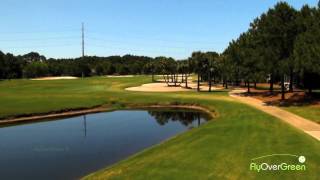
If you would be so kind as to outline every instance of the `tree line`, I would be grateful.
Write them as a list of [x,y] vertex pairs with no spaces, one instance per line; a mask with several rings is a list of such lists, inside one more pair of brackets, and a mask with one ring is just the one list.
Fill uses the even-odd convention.
[[274,89],[274,84],[279,82],[281,86],[282,99],[284,99],[284,95],[287,90],[293,91],[293,85],[300,88],[308,89],[310,93],[316,88],[320,88],[320,1],[318,7],[312,7],[305,5],[299,10],[295,9],[286,2],[280,2],[252,22],[248,30],[240,35],[236,40],[232,40],[223,53],[219,54],[212,52],[194,52],[189,60],[193,64],[191,71],[198,74],[198,91],[199,89],[199,82],[204,80],[209,81],[209,87],[211,86],[212,80],[220,82],[227,88],[229,83],[238,86],[243,82],[248,88],[249,93],[252,83],[255,87],[257,82],[268,82],[270,85],[269,89],[272,93]]
[[281,86],[282,98],[287,90],[292,91],[294,85],[298,87],[308,89],[310,93],[312,89],[319,88],[320,82],[320,2],[318,7],[311,7],[305,4],[299,11],[285,2],[280,2],[252,21],[248,30],[240,35],[237,39],[231,41],[226,49],[220,54],[216,52],[193,52],[191,56],[187,59],[177,61],[172,58],[163,56],[154,58],[143,56],[135,56],[131,55],[103,57],[89,56],[83,58],[65,59],[49,59],[34,52],[20,56],[16,56],[0,52],[0,79],[25,78],[29,78],[45,76],[59,76],[63,75],[82,76],[107,75],[114,74],[124,75],[129,74],[151,74],[154,81],[154,74],[162,74],[168,85],[180,85],[185,82],[184,86],[188,88],[188,78],[191,73],[196,73],[198,77],[198,90],[200,90],[200,81],[206,81],[209,85],[209,92],[213,83],[222,83],[227,89],[229,84],[236,85],[245,84],[250,92],[251,85],[255,85],[259,82],[267,82],[270,84],[269,91],[273,92],[275,83],[280,83]]
[[270,92],[274,92],[274,84],[279,82],[281,87],[282,100],[286,91],[293,91],[293,86],[307,89],[311,93],[313,89],[320,87],[320,1],[318,7],[312,7],[305,5],[299,10],[295,9],[286,2],[280,2],[252,22],[248,30],[240,35],[237,39],[231,41],[223,53],[219,54],[215,52],[194,52],[188,60],[177,62],[171,62],[172,66],[160,64],[163,68],[164,73],[172,75],[182,73],[196,73],[198,77],[198,92],[200,89],[200,81],[208,81],[210,92],[212,83],[221,83],[227,88],[229,83],[238,86],[243,82],[247,87],[249,93],[251,85],[255,87],[258,82],[268,82]]
[[257,82],[266,77],[269,77],[270,87],[270,91],[273,91],[273,86],[275,82],[280,82],[281,85],[282,99],[284,99],[284,94],[286,90],[285,86],[286,80],[288,83],[288,89],[292,92],[294,83],[297,87],[307,88],[310,92],[315,88],[319,88],[320,68],[320,1],[318,7],[312,7],[305,5],[299,10],[295,9],[286,2],[280,2],[252,22],[247,32],[241,34],[239,38],[231,42],[222,55],[222,57],[227,64],[231,64],[235,81],[239,81],[240,78],[245,81],[249,88],[251,83]]
[[116,74],[120,75],[133,74],[148,74],[147,64],[154,59],[149,57],[143,56],[135,56],[131,55],[119,56],[102,57],[92,56],[87,56],[83,58],[63,59],[48,59],[38,53],[34,52],[29,53],[24,55],[15,56],[9,53],[5,54],[0,51],[0,79],[34,78],[36,77],[53,76],[61,76],[65,75],[82,77],[81,76],[89,77],[87,76],[106,75],[112,75]]

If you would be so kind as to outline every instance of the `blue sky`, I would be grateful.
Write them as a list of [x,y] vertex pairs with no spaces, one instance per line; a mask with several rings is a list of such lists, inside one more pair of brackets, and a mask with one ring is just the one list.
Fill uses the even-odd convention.
[[[16,0],[1,0],[0,19],[1,24],[0,33],[0,51],[17,54],[22,54],[32,51],[36,51],[48,57],[79,57],[81,53],[81,23],[85,22],[85,47],[86,55],[94,55],[103,56],[131,54],[153,56],[169,56],[179,59],[187,58],[195,50],[222,52],[227,46],[230,40],[237,38],[240,33],[247,30],[251,21],[276,3],[276,0],[243,0],[239,1],[229,0],[152,0],[55,0],[30,0],[26,1]],[[287,2],[296,8],[300,8],[304,4],[315,6],[319,0],[288,0]]]

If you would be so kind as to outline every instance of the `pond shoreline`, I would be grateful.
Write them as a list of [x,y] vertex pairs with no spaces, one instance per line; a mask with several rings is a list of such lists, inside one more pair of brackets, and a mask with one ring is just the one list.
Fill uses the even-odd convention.
[[206,108],[201,106],[191,105],[128,105],[127,107],[121,108],[116,108],[101,106],[90,108],[83,109],[61,110],[61,112],[50,112],[41,114],[41,113],[33,115],[29,115],[17,117],[15,117],[4,119],[0,119],[0,125],[14,124],[30,122],[34,122],[44,120],[60,118],[65,117],[69,117],[81,115],[94,113],[111,111],[118,110],[142,109],[155,108],[180,108],[196,110],[202,111],[209,115],[213,118],[217,116],[215,113]]
[[[1,148],[2,155],[4,160],[10,159],[10,165],[5,162],[0,164],[0,171],[4,179],[17,179],[24,176],[28,179],[46,179],[48,170],[50,173],[50,177],[56,179],[79,179],[88,174],[108,166],[111,166],[147,148],[151,147],[192,129],[198,128],[208,122],[210,117],[206,113],[196,110],[173,108],[149,108],[147,109],[139,109],[119,110],[95,113],[78,116],[61,118],[56,120],[49,121],[44,121],[11,126],[4,126],[0,132],[0,141],[7,146]],[[18,163],[26,157],[33,157],[25,160],[28,165],[28,167]],[[29,173],[36,168],[39,173],[31,174]],[[53,168],[52,162],[57,163],[59,167]],[[12,169],[20,173],[12,173]]]

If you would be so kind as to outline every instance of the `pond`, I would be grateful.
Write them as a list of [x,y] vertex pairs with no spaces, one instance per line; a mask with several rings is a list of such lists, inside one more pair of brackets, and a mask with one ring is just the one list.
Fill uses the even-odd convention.
[[152,109],[150,110],[125,110],[84,115],[84,116],[71,117],[57,120],[3,127],[0,128],[0,169],[1,179],[76,179],[126,158],[131,155],[187,130],[191,128],[200,126],[208,120],[208,115],[204,113],[196,111],[183,109]]

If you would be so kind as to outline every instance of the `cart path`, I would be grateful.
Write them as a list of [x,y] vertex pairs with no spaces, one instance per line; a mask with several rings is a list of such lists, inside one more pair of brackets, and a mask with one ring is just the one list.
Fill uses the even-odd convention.
[[234,98],[243,103],[247,104],[265,112],[301,130],[320,141],[320,124],[318,124],[310,120],[306,119],[287,111],[277,107],[267,105],[260,100],[255,98],[243,96],[242,93],[246,92],[246,90],[240,89],[235,89],[229,93],[230,96]]

